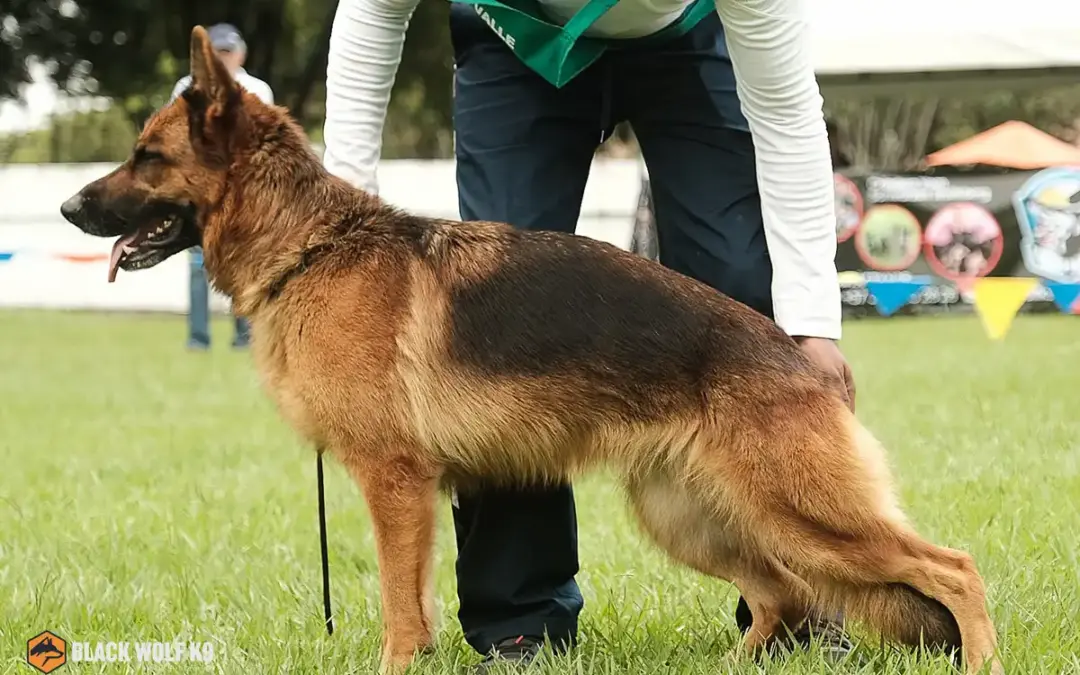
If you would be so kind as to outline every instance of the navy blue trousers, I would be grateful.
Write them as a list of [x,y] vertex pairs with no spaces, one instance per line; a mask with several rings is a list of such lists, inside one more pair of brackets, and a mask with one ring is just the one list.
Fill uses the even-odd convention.
[[[456,64],[454,118],[459,204],[461,219],[505,221],[519,228],[574,232],[594,151],[619,121],[629,121],[637,136],[651,179],[661,263],[714,287],[771,317],[771,269],[762,222],[752,139],[741,110],[719,18],[711,15],[686,35],[660,44],[630,46],[611,51],[560,90],[523,65],[468,5],[451,4],[450,24]],[[555,643],[573,643],[583,600],[574,578],[578,570],[575,502],[569,485],[557,489],[489,490],[460,496],[453,512],[458,546],[457,575],[461,623],[467,642],[484,654],[499,640],[519,635],[548,635]],[[745,630],[749,623],[749,610],[741,599],[736,618]]]

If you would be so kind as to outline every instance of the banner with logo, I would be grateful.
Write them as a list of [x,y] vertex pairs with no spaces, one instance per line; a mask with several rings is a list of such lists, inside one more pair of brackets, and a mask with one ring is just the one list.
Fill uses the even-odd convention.
[[[941,168],[932,173],[860,174],[841,172],[834,174],[836,208],[837,266],[846,315],[912,313],[960,310],[978,312],[991,339],[1002,339],[1016,314],[1023,310],[1080,314],[1080,167],[1025,171],[963,171]],[[644,181],[634,230],[651,227],[653,216],[647,177]]]
[[907,304],[944,307],[975,302],[971,291],[977,279],[1011,277],[1035,279],[1023,304],[1055,311],[1055,289],[1080,284],[1080,167],[1033,171],[967,172],[938,170],[932,174],[835,174],[838,248],[836,262],[848,308],[869,304],[868,281],[908,281],[914,276],[924,281]]

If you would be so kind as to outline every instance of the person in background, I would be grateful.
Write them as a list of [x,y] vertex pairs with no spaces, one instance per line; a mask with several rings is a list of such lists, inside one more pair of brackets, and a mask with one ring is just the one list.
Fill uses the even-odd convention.
[[[249,74],[243,67],[247,53],[246,43],[236,26],[226,23],[220,23],[210,27],[207,32],[211,43],[217,54],[241,87],[255,95],[268,104],[274,104],[272,89],[266,82]],[[192,248],[190,262],[190,308],[188,318],[189,337],[188,348],[194,350],[207,350],[210,346],[209,305],[209,287],[203,263],[203,253],[200,247]],[[246,348],[250,339],[249,325],[243,317],[234,315],[235,331],[232,345],[236,348]],[[177,82],[171,94],[170,101],[178,96],[190,85],[191,75],[186,75]]]
[[[450,7],[450,36],[455,56],[453,117],[459,205],[462,219],[504,221],[518,228],[575,231],[587,179],[597,147],[623,119],[633,127],[647,165],[658,231],[660,263],[729,295],[777,321],[854,408],[854,377],[836,342],[841,336],[841,300],[836,268],[834,180],[821,96],[813,68],[808,22],[812,0],[508,0],[452,0]],[[502,660],[528,663],[548,638],[560,649],[574,642],[584,601],[574,578],[579,570],[575,504],[570,485],[514,490],[493,487],[458,497],[453,509],[458,548],[457,571],[460,622],[467,642],[484,656],[483,671]],[[420,0],[339,0],[328,55],[324,164],[329,172],[365,190],[377,192],[376,174],[388,101],[401,58],[407,23]],[[822,616],[796,631],[795,640],[805,645],[816,632],[828,653],[840,658],[852,648],[835,616]],[[742,630],[749,630],[750,608],[741,599],[734,618]],[[561,51],[584,39],[578,58]],[[619,45],[599,55],[594,48],[605,40]]]

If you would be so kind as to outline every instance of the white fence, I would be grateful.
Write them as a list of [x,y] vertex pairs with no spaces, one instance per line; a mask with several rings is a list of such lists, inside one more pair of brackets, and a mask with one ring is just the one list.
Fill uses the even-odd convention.
[[[133,273],[120,273],[115,284],[107,284],[107,262],[100,257],[109,252],[112,241],[83,234],[59,215],[59,204],[87,183],[113,169],[112,164],[50,165],[10,165],[0,167],[0,307],[15,307],[186,312],[188,304],[188,255],[177,255],[154,268]],[[587,186],[577,233],[629,247],[640,182],[639,163],[633,160],[595,160]],[[453,161],[384,161],[379,168],[380,195],[389,202],[417,214],[457,219],[458,213]],[[225,298],[214,296],[212,306],[216,312],[227,309]]]

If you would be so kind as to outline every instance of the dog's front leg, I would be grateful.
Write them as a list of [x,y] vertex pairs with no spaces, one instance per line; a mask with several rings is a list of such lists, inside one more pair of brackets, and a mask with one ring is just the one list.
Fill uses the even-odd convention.
[[426,649],[433,640],[429,582],[435,522],[434,511],[438,486],[436,473],[409,454],[385,456],[376,461],[355,461],[350,463],[350,470],[362,488],[370,511],[377,547],[384,629],[381,674],[401,672],[412,660],[417,652]]

